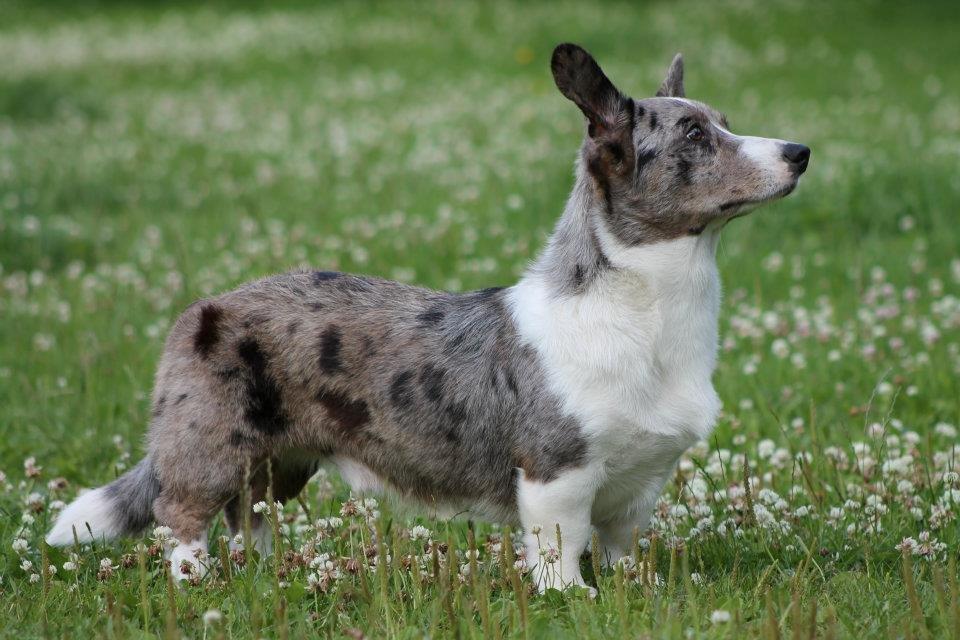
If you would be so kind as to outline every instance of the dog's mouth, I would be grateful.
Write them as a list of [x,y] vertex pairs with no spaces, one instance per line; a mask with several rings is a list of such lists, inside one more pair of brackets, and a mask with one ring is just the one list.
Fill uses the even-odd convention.
[[747,212],[743,209],[751,209],[762,204],[787,196],[796,188],[798,181],[794,180],[793,182],[778,190],[766,196],[759,198],[736,200],[720,205],[719,210],[721,215],[731,216],[735,217]]

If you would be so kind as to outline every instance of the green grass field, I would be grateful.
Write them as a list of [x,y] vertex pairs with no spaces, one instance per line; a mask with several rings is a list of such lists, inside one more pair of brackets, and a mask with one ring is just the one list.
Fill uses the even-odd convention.
[[[585,3],[253,4],[0,3],[0,575],[0,637],[197,637],[808,638],[960,638],[960,596],[957,572],[960,451],[960,12],[955,3],[705,1],[589,5]],[[155,536],[75,549],[44,549],[41,538],[58,509],[82,488],[105,483],[141,456],[153,373],[167,328],[190,301],[266,274],[301,266],[362,272],[453,290],[511,284],[536,253],[566,200],[582,124],[578,110],[555,91],[547,64],[553,45],[568,39],[587,46],[618,85],[639,98],[653,93],[676,50],[686,55],[688,95],[723,109],[735,132],[799,140],[813,148],[811,168],[794,195],[728,227],[718,254],[725,287],[717,384],[726,409],[713,438],[686,454],[629,566],[598,575],[585,555],[584,576],[600,589],[597,600],[580,593],[532,595],[503,529],[477,522],[472,543],[467,523],[409,519],[388,502],[358,507],[333,472],[318,477],[278,521],[284,540],[274,558],[230,558],[220,552],[221,522],[211,534],[211,575],[180,590],[169,586]]]

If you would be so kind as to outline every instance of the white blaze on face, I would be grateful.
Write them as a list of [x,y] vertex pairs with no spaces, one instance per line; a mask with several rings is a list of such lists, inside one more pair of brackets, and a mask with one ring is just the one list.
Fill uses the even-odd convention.
[[783,148],[786,142],[782,140],[749,136],[735,136],[741,142],[739,153],[756,166],[764,178],[764,182],[773,190],[779,190],[793,181],[794,175],[783,155]]

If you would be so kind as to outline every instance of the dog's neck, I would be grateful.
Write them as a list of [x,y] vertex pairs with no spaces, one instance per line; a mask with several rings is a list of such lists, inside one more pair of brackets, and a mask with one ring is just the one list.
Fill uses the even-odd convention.
[[699,234],[669,240],[630,246],[624,244],[613,235],[605,221],[607,206],[582,161],[578,157],[575,184],[562,215],[542,252],[525,276],[539,281],[553,296],[568,297],[583,294],[613,272],[617,272],[619,282],[635,280],[638,287],[650,288],[660,296],[672,297],[688,291],[693,294],[713,280],[716,272],[716,249],[722,225],[720,221],[709,225]]

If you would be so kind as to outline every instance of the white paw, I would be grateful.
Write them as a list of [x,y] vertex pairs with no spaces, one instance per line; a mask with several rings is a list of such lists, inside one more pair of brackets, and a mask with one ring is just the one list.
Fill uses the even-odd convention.
[[187,581],[193,578],[203,578],[207,572],[207,559],[206,536],[202,538],[188,543],[182,543],[173,548],[168,557],[173,578],[178,581]]
[[[272,552],[272,533],[271,529],[266,522],[262,522],[258,527],[252,529],[251,533],[253,548],[259,552],[261,557],[269,556]],[[231,551],[244,549],[243,538],[242,534],[238,533],[232,537],[228,545]]]

